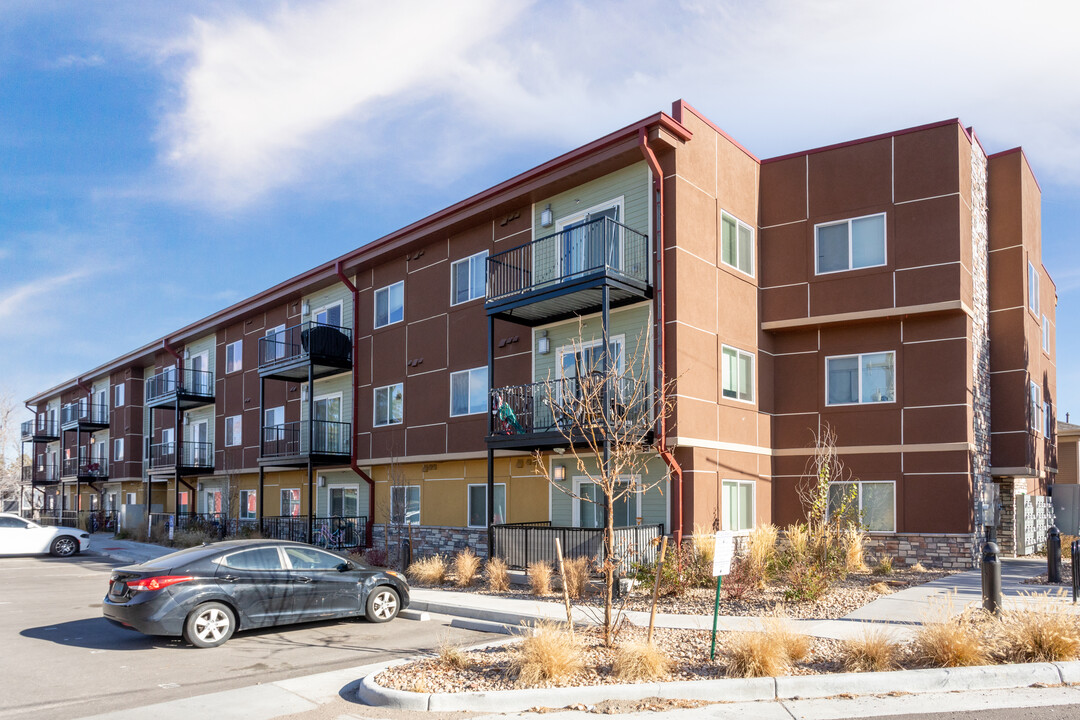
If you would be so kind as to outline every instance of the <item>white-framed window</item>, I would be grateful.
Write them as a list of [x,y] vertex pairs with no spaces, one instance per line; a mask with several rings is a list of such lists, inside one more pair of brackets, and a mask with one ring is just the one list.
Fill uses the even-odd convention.
[[165,445],[172,445],[175,440],[175,428],[162,428],[162,443]]
[[826,405],[833,405],[886,403],[895,401],[895,351],[826,357]]
[[485,297],[486,285],[486,260],[489,252],[485,250],[473,255],[451,263],[451,305],[456,305]]
[[114,386],[114,407],[122,407],[125,403],[125,385],[121,383]]
[[722,486],[723,518],[722,529],[730,531],[748,531],[754,529],[755,519],[755,483],[751,480],[722,480]]
[[852,487],[855,486],[855,495],[847,509],[849,513],[856,513],[860,523],[869,532],[895,532],[896,527],[895,514],[895,481],[843,481],[829,484],[829,514],[831,518],[836,513],[848,498]]
[[287,346],[285,334],[286,326],[282,324],[265,331],[265,344],[269,347],[264,347],[262,353],[261,362],[283,359],[286,355]]
[[315,309],[312,314],[312,318],[316,324],[338,327],[343,326],[342,317],[342,302],[340,300],[319,308]]
[[752,403],[754,399],[754,355],[750,353],[728,346],[722,345],[722,391],[723,397]]
[[238,340],[227,344],[225,350],[226,359],[225,370],[226,374],[242,370],[242,350],[243,340]]
[[403,383],[376,388],[374,392],[374,416],[373,425],[377,426],[383,426],[399,424],[403,423]]
[[1044,313],[1041,319],[1042,341],[1042,350],[1048,354],[1050,350],[1050,325],[1048,319]]
[[240,490],[239,497],[240,504],[239,511],[239,519],[244,520],[254,520],[257,516],[257,490]]
[[1040,294],[1039,290],[1040,282],[1039,274],[1034,265],[1029,260],[1028,267],[1028,296],[1029,308],[1038,315],[1040,306],[1039,298]]
[[[620,196],[556,220],[555,229],[559,235],[557,245],[551,246],[557,259],[555,266],[557,276],[568,277],[607,266],[617,269],[623,269],[624,248],[624,236],[620,225],[616,224],[623,219],[624,196]],[[534,272],[542,274],[550,269],[538,258],[534,257]]]
[[415,485],[391,487],[391,522],[395,524],[420,525],[420,486]]
[[239,446],[242,442],[242,415],[225,417],[225,446]]
[[[597,372],[601,370],[603,362],[602,353],[602,339],[598,338],[578,344],[565,345],[557,349],[557,375],[559,379],[569,379],[592,372]],[[625,335],[620,335],[609,338],[609,348],[608,363],[621,375],[625,369]]]
[[[574,493],[576,497],[573,502],[572,523],[574,527],[593,528],[602,528],[604,524],[605,501],[601,488],[586,477],[574,477]],[[614,527],[636,526],[641,515],[641,493],[630,487],[639,483],[639,476],[623,476],[617,479],[612,505]]]
[[299,489],[280,489],[280,514],[285,517],[299,517],[300,513],[300,499],[301,495]]
[[863,268],[883,266],[886,264],[886,244],[885,213],[871,215],[815,225],[815,271],[817,275]]
[[[468,521],[468,527],[487,527],[487,484],[469,484],[467,489]],[[506,522],[506,483],[496,483],[494,487],[494,524],[501,524]]]
[[721,251],[721,259],[723,263],[753,277],[755,273],[754,244],[754,230],[748,225],[724,210],[721,215],[722,246]]
[[379,328],[403,321],[404,287],[404,282],[400,281],[376,290],[374,296],[374,327]]
[[264,409],[264,427],[271,428],[284,425],[285,410],[284,406],[278,406],[276,407]]
[[1035,382],[1030,382],[1029,389],[1029,399],[1030,419],[1031,429],[1036,432],[1040,431],[1042,427],[1042,418],[1041,411],[1042,407],[1041,398],[1041,387]]
[[329,515],[339,517],[357,517],[360,513],[360,494],[359,485],[337,485],[329,488]]
[[124,438],[117,438],[113,440],[113,461],[124,461]]
[[190,511],[190,495],[188,491],[182,491],[178,493],[177,502],[177,512],[181,514],[188,514]]
[[125,495],[125,504],[130,505],[137,504],[136,496],[136,492],[127,492]]
[[487,410],[488,378],[488,368],[484,366],[477,368],[451,373],[450,378],[450,413],[452,417],[483,413]]

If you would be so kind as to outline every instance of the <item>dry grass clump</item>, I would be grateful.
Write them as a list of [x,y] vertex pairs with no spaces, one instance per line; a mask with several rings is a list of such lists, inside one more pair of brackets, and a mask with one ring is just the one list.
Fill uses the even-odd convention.
[[1051,662],[1075,660],[1080,654],[1080,618],[1056,607],[1033,604],[1022,608],[1003,612],[996,630],[999,642],[999,654],[1005,661],[1022,663],[1033,662]]
[[809,557],[811,541],[810,532],[808,526],[800,523],[789,526],[785,529],[786,550],[792,561],[797,562],[804,560]]
[[758,585],[763,585],[771,570],[775,564],[779,534],[776,526],[770,523],[766,523],[753,529],[747,538],[746,553],[745,559],[748,565],[747,570],[749,578],[758,578]]
[[481,561],[479,557],[473,552],[471,548],[466,548],[456,554],[453,563],[455,578],[455,584],[459,587],[464,588],[471,587],[476,580],[479,573]]
[[883,628],[870,628],[864,630],[857,636],[843,641],[843,665],[847,672],[878,672],[894,670],[899,667],[900,646]]
[[563,583],[568,595],[572,599],[578,599],[586,595],[588,591],[592,562],[589,557],[578,557],[571,559],[565,559],[563,563]]
[[470,664],[467,654],[460,648],[452,644],[448,638],[443,638],[440,642],[438,649],[437,659],[439,663],[444,669],[451,670],[464,670],[468,668]]
[[534,686],[547,681],[556,680],[574,675],[583,667],[582,649],[575,637],[565,629],[554,622],[540,621],[535,626],[531,635],[526,636],[515,653],[510,664],[509,673],[518,686]]
[[941,621],[928,623],[919,628],[912,645],[913,655],[919,663],[932,667],[956,667],[988,664],[993,650],[992,645],[975,625],[961,619],[948,619]]
[[490,558],[485,565],[485,574],[489,591],[498,593],[505,592],[509,589],[510,581],[508,567],[504,560],[499,558]]
[[725,652],[728,674],[737,677],[754,677],[775,676],[789,673],[793,664],[806,658],[809,653],[810,641],[808,637],[794,632],[778,618],[773,617],[763,621],[763,630],[759,632],[744,632],[734,633]]
[[868,588],[872,591],[882,595],[892,594],[893,590],[886,583],[882,582],[878,582],[873,584]]
[[764,633],[782,646],[790,661],[795,662],[803,661],[809,653],[810,647],[810,637],[793,631],[787,623],[777,617],[771,617],[763,621]]
[[629,642],[616,647],[613,655],[612,674],[618,679],[631,682],[645,680],[653,680],[666,677],[670,671],[671,661],[656,645],[642,642]]
[[407,569],[406,573],[413,582],[420,585],[428,585],[435,586],[440,585],[446,580],[447,566],[444,556],[437,554],[414,561]]
[[551,565],[547,562],[541,561],[529,566],[527,574],[531,591],[534,595],[541,596],[551,595],[552,591],[551,583],[553,574]]
[[172,544],[177,547],[186,548],[193,547],[207,543],[212,543],[221,539],[219,534],[214,534],[201,530],[176,530],[172,540]]
[[695,523],[692,539],[695,555],[700,558],[706,564],[711,565],[713,560],[713,555],[715,547],[715,535],[708,530],[705,526]]
[[885,576],[889,576],[894,573],[893,558],[888,555],[883,555],[875,566],[872,571],[874,575]]
[[842,544],[844,552],[844,561],[847,572],[865,572],[867,569],[864,556],[864,547],[866,535],[857,529],[849,529],[844,532],[842,538]]
[[919,561],[912,565],[910,569],[914,572],[919,573],[925,573],[929,570]]

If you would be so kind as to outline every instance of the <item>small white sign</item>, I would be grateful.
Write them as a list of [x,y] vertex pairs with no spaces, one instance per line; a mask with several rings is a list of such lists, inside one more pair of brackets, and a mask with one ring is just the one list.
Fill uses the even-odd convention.
[[713,565],[712,575],[715,577],[730,574],[731,566],[735,551],[735,533],[732,531],[720,531],[715,533],[715,539]]

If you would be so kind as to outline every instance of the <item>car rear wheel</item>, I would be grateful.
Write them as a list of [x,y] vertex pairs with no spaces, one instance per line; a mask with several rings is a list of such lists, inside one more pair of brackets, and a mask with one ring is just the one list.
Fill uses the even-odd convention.
[[50,547],[50,552],[53,556],[60,557],[69,557],[77,553],[79,549],[79,544],[77,538],[66,535],[55,538]]
[[193,646],[201,648],[216,647],[226,642],[232,635],[236,628],[236,620],[232,610],[223,604],[215,602],[201,604],[187,616],[184,626],[184,639]]
[[400,600],[398,594],[393,588],[386,586],[379,586],[369,594],[366,603],[366,617],[370,622],[381,623],[390,621],[396,617],[400,609]]

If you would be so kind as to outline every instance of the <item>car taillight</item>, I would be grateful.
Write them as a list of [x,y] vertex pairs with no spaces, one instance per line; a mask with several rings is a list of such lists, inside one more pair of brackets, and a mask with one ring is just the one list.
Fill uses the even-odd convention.
[[128,583],[128,588],[133,591],[155,591],[176,584],[193,580],[193,576],[156,576]]

